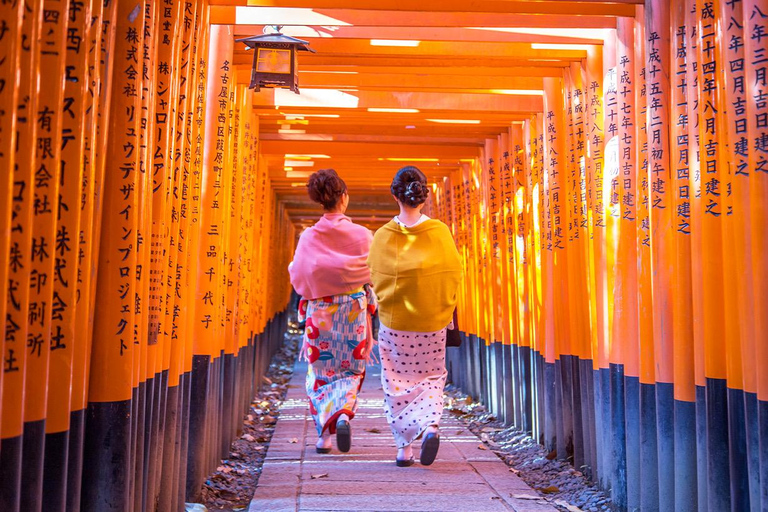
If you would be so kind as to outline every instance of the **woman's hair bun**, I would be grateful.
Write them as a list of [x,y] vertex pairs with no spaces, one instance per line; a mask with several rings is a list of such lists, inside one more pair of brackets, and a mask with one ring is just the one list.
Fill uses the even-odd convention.
[[391,185],[391,192],[400,202],[414,208],[425,202],[429,193],[426,177],[423,172],[414,166],[407,166],[400,169],[395,176]]
[[346,184],[333,169],[321,169],[311,175],[308,180],[307,185],[308,193],[311,200],[322,205],[325,210],[331,210],[335,208],[342,196],[347,190]]

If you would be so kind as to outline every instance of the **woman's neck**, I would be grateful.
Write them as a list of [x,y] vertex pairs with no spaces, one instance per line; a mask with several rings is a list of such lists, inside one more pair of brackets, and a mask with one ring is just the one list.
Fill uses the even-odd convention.
[[412,208],[402,205],[400,207],[400,213],[397,215],[400,221],[407,226],[411,226],[419,220],[421,216],[421,208]]

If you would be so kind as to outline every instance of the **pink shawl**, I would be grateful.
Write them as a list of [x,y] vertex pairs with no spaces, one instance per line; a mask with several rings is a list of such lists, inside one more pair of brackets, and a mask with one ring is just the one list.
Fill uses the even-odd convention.
[[289,271],[292,285],[301,296],[307,299],[313,299],[347,293],[370,282],[370,272],[366,262],[372,240],[372,233],[367,229],[352,222],[350,218],[340,213],[330,213],[324,215],[314,226],[309,228],[301,234]]

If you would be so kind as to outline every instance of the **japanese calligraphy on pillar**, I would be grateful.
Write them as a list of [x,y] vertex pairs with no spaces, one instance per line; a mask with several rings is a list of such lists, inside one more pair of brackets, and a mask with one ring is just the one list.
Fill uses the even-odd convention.
[[[749,166],[752,171],[750,187],[751,230],[754,309],[754,331],[756,340],[758,333],[765,332],[766,320],[765,312],[768,311],[768,277],[765,272],[768,267],[768,236],[765,229],[766,198],[768,198],[768,49],[765,45],[768,41],[768,7],[764,0],[744,0],[745,78],[747,86],[747,109],[748,139],[750,147]],[[768,380],[764,371],[758,371],[757,393],[763,401],[768,394]],[[756,361],[764,361],[767,352],[765,344],[758,344]]]
[[[91,373],[90,401],[105,401],[126,400],[130,398],[133,375],[133,356],[136,280],[138,211],[136,192],[140,147],[139,135],[141,115],[142,61],[143,2],[135,6],[119,2],[115,19],[114,71],[111,81],[111,100],[107,144],[104,159],[106,167],[103,185],[103,218],[100,239],[98,278],[95,298],[96,308],[92,360],[99,364],[99,371]],[[105,14],[105,35],[112,22]]]
[[[108,21],[114,18],[114,12],[105,11],[103,3],[95,0],[91,4],[91,17],[87,26],[87,38],[81,43],[87,56],[87,90],[83,99],[84,119],[83,123],[86,128],[83,133],[83,179],[81,187],[81,197],[77,204],[80,210],[80,226],[77,238],[76,325],[80,333],[84,331],[75,344],[73,357],[71,407],[71,411],[82,411],[87,405],[87,374],[88,370],[93,317],[92,286],[96,279],[97,263],[94,253],[95,224],[94,215],[96,210],[95,186],[97,174],[103,174],[103,168],[97,170],[96,149],[98,145],[98,120],[105,106],[102,101],[107,95],[103,85],[104,81],[101,73],[102,43],[114,45],[114,25]],[[108,37],[104,37],[104,28]]]
[[[604,78],[605,130],[606,146],[605,144],[604,183],[602,190],[604,203],[608,206],[608,215],[613,219],[618,219],[620,215],[620,192],[621,157],[619,145],[620,114],[619,109],[619,88],[617,68],[612,66],[607,72]],[[615,61],[615,56],[611,59]],[[609,234],[609,238],[613,235]]]
[[672,292],[671,288],[674,242],[672,238],[673,229],[671,183],[669,140],[670,89],[670,37],[669,8],[668,3],[654,0],[646,9],[646,72],[648,167],[650,189],[651,261],[653,272],[653,335],[656,360],[664,363],[657,365],[656,379],[661,382],[672,382]]
[[154,134],[149,143],[152,161],[149,171],[152,191],[152,222],[150,246],[149,292],[147,313],[149,317],[148,335],[150,344],[156,343],[158,337],[165,337],[165,333],[170,333],[170,326],[166,324],[166,314],[171,297],[167,289],[167,273],[173,269],[168,261],[176,261],[178,252],[176,248],[177,237],[170,235],[172,219],[178,215],[178,195],[172,197],[174,148],[176,143],[176,114],[178,103],[178,91],[179,75],[176,61],[180,37],[177,37],[176,29],[180,13],[181,2],[169,0],[160,5],[158,33],[156,44],[157,62],[150,63],[154,68]]
[[[597,49],[589,49],[587,63],[587,82],[586,91],[588,99],[587,114],[587,141],[589,158],[587,160],[587,202],[591,215],[590,230],[602,230],[605,226],[605,213],[603,193],[604,155],[604,132],[602,66],[602,59]],[[603,234],[598,234],[598,240]]]
[[58,384],[49,388],[49,398],[47,432],[58,432],[66,430],[69,424],[70,384],[72,377],[72,360],[75,343],[85,343],[85,337],[76,337],[77,282],[79,261],[78,257],[85,144],[85,102],[87,91],[89,65],[87,47],[90,37],[89,29],[91,20],[90,5],[85,6],[72,1],[69,6],[66,45],[65,85],[63,106],[60,190],[55,248],[54,303],[58,306],[53,316],[50,348],[51,352],[50,380]]
[[[640,244],[650,250],[650,187],[648,171],[647,108],[647,93],[646,68],[643,62],[638,64],[636,75],[638,82],[636,89],[637,127],[635,134],[637,142],[638,160],[638,176],[637,180],[638,202],[638,224]],[[640,50],[636,49],[635,56],[644,55]]]
[[563,209],[565,189],[560,186],[563,182],[563,168],[565,155],[564,150],[565,143],[563,129],[562,108],[557,108],[562,106],[562,89],[560,82],[550,84],[547,94],[546,125],[545,156],[548,184],[548,191],[551,202],[549,210],[551,229],[551,240],[546,249],[553,249],[560,250],[565,249],[565,243],[567,232],[567,227],[565,223],[565,213]]
[[195,313],[198,332],[207,338],[208,352],[213,355],[213,342],[218,343],[213,334],[218,334],[223,321],[221,306],[223,294],[222,285],[224,248],[223,243],[224,230],[223,226],[225,205],[228,200],[225,186],[223,182],[225,166],[229,155],[227,134],[231,69],[232,38],[228,38],[227,27],[215,26],[211,28],[211,44],[209,52],[208,101],[205,115],[206,125],[211,131],[206,133],[203,160],[203,170],[201,191],[204,208],[201,213],[200,230],[201,255],[199,261]]
[[486,144],[487,176],[488,198],[490,228],[491,248],[491,258],[499,260],[501,251],[500,249],[501,243],[500,238],[504,237],[500,230],[500,215],[501,199],[499,179],[499,163],[496,158],[497,148],[497,144]]
[[54,281],[56,277],[57,221],[59,214],[59,189],[61,165],[61,157],[64,84],[65,44],[68,22],[67,1],[46,0],[43,4],[43,18],[39,49],[40,89],[36,115],[34,121],[37,126],[34,167],[33,232],[32,236],[27,343],[28,369],[25,393],[25,421],[35,421],[44,418],[46,410],[48,368],[50,359],[51,323],[53,318],[59,319],[68,305],[59,294],[54,294]]
[[[181,16],[180,51],[178,70],[178,86],[179,93],[175,119],[175,136],[173,166],[173,204],[178,213],[171,217],[171,238],[176,240],[176,254],[171,259],[172,265],[168,270],[170,281],[168,285],[169,291],[166,306],[170,308],[170,340],[184,339],[187,325],[186,316],[190,265],[189,248],[192,231],[190,227],[192,220],[191,202],[193,183],[193,113],[196,107],[196,72],[197,56],[194,52],[194,39],[199,23],[194,2],[184,2]],[[182,369],[180,365],[177,371],[171,372],[172,386],[177,384],[178,373]],[[178,354],[181,350],[180,343],[175,345]]]
[[38,95],[32,92],[37,89],[38,75],[37,63],[39,58],[38,46],[42,11],[40,3],[27,4],[22,2],[24,11],[20,29],[22,40],[30,44],[21,44],[20,56],[17,110],[17,124],[18,134],[15,149],[15,163],[13,172],[10,247],[8,257],[8,283],[3,362],[2,438],[21,436],[23,427],[23,401],[26,363],[30,282],[34,187],[34,159],[37,125],[33,114],[36,110]]
[[587,221],[586,190],[586,177],[585,106],[586,96],[583,89],[582,69],[578,63],[573,63],[571,67],[572,89],[573,133],[574,159],[572,171],[570,178],[573,182],[572,211],[574,227],[572,234],[573,239],[586,239]]
[[[691,157],[689,139],[688,80],[688,29],[684,17],[675,20],[674,34],[674,51],[672,85],[672,114],[671,122],[673,126],[672,135],[673,140],[672,163],[674,182],[674,189],[676,229],[679,234],[690,235],[690,161]],[[693,158],[698,158],[694,153]]]
[[511,156],[509,146],[515,143],[514,138],[506,147],[502,148],[502,160],[500,164],[500,174],[499,178],[500,182],[502,213],[504,217],[504,231],[503,236],[507,249],[508,259],[507,264],[514,265],[514,223],[513,219],[514,211],[514,195],[513,188],[514,172],[512,166],[512,162],[516,156],[513,151]]
[[717,96],[718,78],[718,51],[716,39],[717,22],[713,2],[704,1],[700,5],[698,11],[699,36],[699,74],[700,152],[702,198],[705,216],[719,217],[724,213],[722,202],[727,192],[721,182],[721,172],[719,158],[721,149],[720,144],[719,118],[720,112]]
[[[729,168],[731,180],[744,179],[750,175],[749,166],[749,150],[746,81],[745,73],[744,32],[744,11],[738,2],[721,2],[720,8],[723,13],[721,25],[725,30],[724,37],[724,43],[721,47],[725,61],[721,66],[726,78],[726,110],[728,119],[727,132],[732,158]],[[756,46],[760,49],[760,53],[765,53],[765,44],[760,44],[763,37],[768,39],[768,35],[761,36],[757,34]]]
[[17,105],[19,94],[19,59],[21,52],[21,27],[23,16],[24,2],[5,2],[0,8],[0,169],[6,170],[0,178],[0,347],[2,347],[5,336],[7,302],[6,295],[8,280],[11,215],[13,209],[12,194],[14,174],[11,170],[15,165],[17,130]]
[[745,55],[747,72],[746,80],[748,89],[751,93],[747,118],[749,129],[749,138],[751,149],[755,154],[749,158],[754,163],[750,166],[763,180],[768,173],[768,49],[766,45],[768,41],[768,8],[763,1],[745,2],[746,31],[744,37],[748,38]]

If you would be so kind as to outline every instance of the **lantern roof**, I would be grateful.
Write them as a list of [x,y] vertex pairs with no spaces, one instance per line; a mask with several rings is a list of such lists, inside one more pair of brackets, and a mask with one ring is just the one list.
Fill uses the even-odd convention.
[[241,42],[246,44],[250,48],[254,48],[258,46],[262,43],[278,43],[295,45],[297,50],[302,51],[307,51],[315,53],[315,49],[309,48],[309,42],[296,38],[284,35],[280,33],[275,33],[271,34],[268,34],[253,36],[245,38],[237,39],[236,42]]

